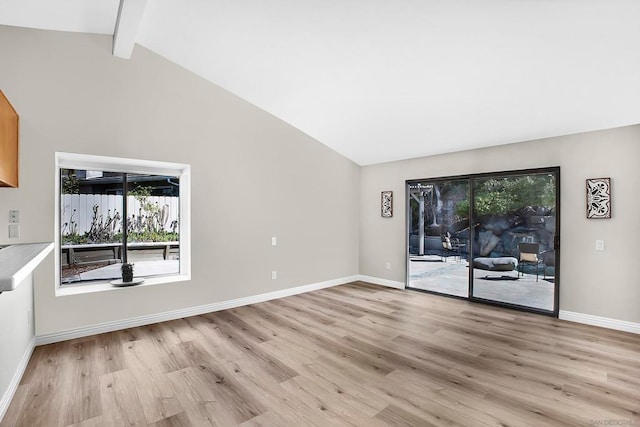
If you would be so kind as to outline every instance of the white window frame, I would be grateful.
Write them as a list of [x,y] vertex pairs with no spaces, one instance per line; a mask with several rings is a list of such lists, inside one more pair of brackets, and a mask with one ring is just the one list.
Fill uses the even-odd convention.
[[145,278],[144,282],[136,287],[178,282],[191,280],[191,231],[190,198],[191,192],[190,165],[184,164],[124,158],[80,154],[60,152],[55,152],[55,159],[55,252],[55,264],[56,268],[55,283],[55,296],[60,296],[114,290],[123,291],[131,287],[114,287],[107,281],[99,281],[87,283],[61,285],[60,279],[61,255],[60,206],[61,197],[60,180],[60,169],[105,170],[111,172],[163,175],[179,176],[180,208],[180,220],[179,224],[180,244],[179,250],[180,256],[180,272],[176,274]]

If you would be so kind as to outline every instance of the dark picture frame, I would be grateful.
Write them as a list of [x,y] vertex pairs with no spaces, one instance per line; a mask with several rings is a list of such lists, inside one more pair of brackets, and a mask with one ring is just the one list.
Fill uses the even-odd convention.
[[610,219],[612,214],[611,203],[611,178],[598,178],[586,179],[586,214],[588,219]]
[[381,191],[381,216],[384,218],[389,218],[393,217],[393,191]]

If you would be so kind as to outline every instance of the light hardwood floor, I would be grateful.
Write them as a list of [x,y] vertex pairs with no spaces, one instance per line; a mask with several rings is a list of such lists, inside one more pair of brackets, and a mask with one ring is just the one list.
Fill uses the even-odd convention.
[[436,426],[541,426],[640,425],[640,336],[561,321],[551,318],[420,293],[379,287],[360,282],[230,310],[37,347],[1,426],[234,426],[321,426],[342,425],[375,426],[389,425]]

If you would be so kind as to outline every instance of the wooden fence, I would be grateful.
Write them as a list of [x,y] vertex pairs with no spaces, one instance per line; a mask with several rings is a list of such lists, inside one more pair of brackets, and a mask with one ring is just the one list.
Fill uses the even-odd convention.
[[[118,212],[123,217],[122,207],[123,195],[79,194],[63,194],[61,201],[61,221],[62,231],[65,235],[69,233],[72,222],[76,224],[76,233],[82,235],[90,230],[92,221],[94,215],[93,211],[94,205],[98,206],[98,216],[102,215],[104,223],[108,215],[112,217]],[[146,199],[151,203],[156,204],[161,208],[167,205],[168,213],[168,218],[164,226],[164,231],[171,231],[171,222],[179,220],[179,197],[150,196]],[[149,214],[141,209],[140,202],[133,196],[127,196],[127,205],[128,217],[143,215]],[[121,230],[122,224],[121,220],[115,230]]]

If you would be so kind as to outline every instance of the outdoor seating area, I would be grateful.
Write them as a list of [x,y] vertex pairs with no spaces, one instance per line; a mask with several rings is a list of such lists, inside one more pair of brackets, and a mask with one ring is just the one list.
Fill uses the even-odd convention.
[[[122,262],[122,243],[97,243],[95,244],[69,245],[62,245],[62,254],[61,261],[62,265],[76,265],[86,263],[111,263]],[[145,256],[154,258],[161,257],[166,260],[179,256],[179,242],[175,241],[169,242],[132,242],[127,244],[127,250],[130,255],[141,257]]]
[[536,277],[536,281],[538,280],[539,272],[541,266],[544,274],[546,277],[546,269],[543,263],[543,259],[544,251],[540,253],[540,245],[537,243],[522,243],[518,244],[520,267],[518,270],[518,275],[523,274],[523,266],[528,265],[535,267]]
[[[536,309],[549,310],[553,309],[554,293],[554,285],[553,280],[537,276],[535,270],[528,265],[520,271],[517,258],[511,257],[503,257],[507,259],[495,258],[475,258],[473,273],[473,297],[512,304],[531,307]],[[468,297],[469,287],[469,263],[465,260],[460,261],[454,257],[448,257],[444,259],[438,255],[433,254],[421,256],[410,256],[409,279],[412,288],[462,297]],[[545,268],[541,265],[540,272]],[[486,268],[478,267],[479,264]]]
[[517,269],[518,265],[518,259],[511,257],[498,257],[494,258],[486,257],[478,257],[474,259],[474,268],[483,270],[494,271],[512,271]]
[[466,251],[466,243],[462,241],[458,238],[454,237],[449,233],[445,233],[447,234],[441,236],[442,248],[442,253],[441,255],[443,259],[447,257],[452,255],[457,257],[461,262],[463,250]]
[[558,309],[556,298],[558,285],[556,266],[558,237],[557,232],[558,211],[556,203],[558,169],[550,168],[521,174],[500,173],[463,176],[452,178],[415,180],[407,183],[411,215],[407,215],[408,271],[407,287],[470,299],[480,299],[499,304],[515,305],[523,309],[553,313]]

